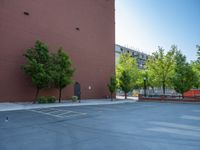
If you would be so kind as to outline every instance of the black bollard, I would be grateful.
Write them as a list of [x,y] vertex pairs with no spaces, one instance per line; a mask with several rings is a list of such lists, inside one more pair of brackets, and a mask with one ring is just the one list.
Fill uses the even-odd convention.
[[8,117],[6,117],[5,122],[8,122]]

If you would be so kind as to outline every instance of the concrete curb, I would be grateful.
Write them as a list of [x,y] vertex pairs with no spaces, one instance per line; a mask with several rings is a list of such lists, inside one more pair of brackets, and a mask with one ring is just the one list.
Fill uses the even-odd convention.
[[194,102],[184,101],[186,102],[182,101],[173,101],[161,100],[163,101],[155,100],[138,100],[138,102],[150,102],[163,103],[169,103],[182,104],[200,104],[200,102]]
[[34,109],[43,108],[60,107],[64,107],[79,106],[83,106],[100,105],[109,105],[116,104],[133,103],[137,101],[135,100],[117,100],[113,101],[105,100],[81,100],[81,103],[75,102],[76,103],[70,102],[59,103],[47,104],[39,104],[23,103],[0,103],[0,112],[3,111],[7,111],[24,110]]

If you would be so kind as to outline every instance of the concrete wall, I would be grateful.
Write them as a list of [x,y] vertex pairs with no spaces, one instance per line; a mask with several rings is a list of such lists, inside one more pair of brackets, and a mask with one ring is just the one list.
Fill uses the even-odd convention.
[[[115,31],[114,8],[114,0],[15,0],[0,0],[0,83],[0,102],[5,101],[31,101],[34,97],[36,91],[31,82],[30,78],[25,75],[21,69],[21,65],[25,63],[25,58],[22,56],[26,49],[32,47],[36,40],[40,40],[48,44],[50,51],[55,51],[62,46],[69,55],[76,70],[74,80],[79,82],[81,85],[81,98],[103,98],[110,93],[107,89],[107,83],[111,75],[114,74],[115,66]],[[62,99],[67,99],[73,95],[73,84],[63,90],[63,94]],[[40,92],[40,95],[58,95],[58,91],[54,89],[45,89]],[[29,15],[23,13],[28,11]],[[89,90],[88,86],[91,86],[91,90]]]

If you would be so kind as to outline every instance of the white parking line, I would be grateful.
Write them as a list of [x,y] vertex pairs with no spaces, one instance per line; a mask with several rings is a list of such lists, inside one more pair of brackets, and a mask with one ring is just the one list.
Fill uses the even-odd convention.
[[195,120],[200,120],[200,117],[198,116],[186,115],[181,116],[182,119],[186,119]]
[[179,135],[192,136],[200,137],[200,132],[196,132],[192,131],[182,130],[170,128],[160,127],[155,127],[151,128],[148,128],[145,130],[157,132],[161,132],[175,134]]
[[51,116],[61,118],[66,118],[78,116],[85,115],[88,113],[77,112],[69,110],[52,109],[48,109],[48,112],[47,109],[32,109],[28,111],[36,112],[42,114]]
[[200,127],[199,126],[195,126],[182,124],[173,123],[167,122],[152,121],[149,123],[156,125],[165,126],[166,127],[173,128],[182,129],[191,130],[200,131]]
[[106,107],[98,107],[94,106],[89,108],[92,109],[96,111],[96,110],[105,111],[115,111],[119,109],[108,108]]
[[65,112],[57,114],[60,116],[61,114],[61,116],[65,114],[74,113],[71,111],[67,111]]
[[43,112],[41,111],[35,110],[31,109],[33,110],[29,110],[35,112],[46,115],[47,115],[56,117],[63,118],[57,115],[55,115],[48,113]]
[[[46,112],[44,110],[45,113],[53,113],[51,114],[57,113],[64,112],[60,110],[53,110]],[[42,111],[42,112],[43,112],[43,111]]]
[[86,113],[82,113],[80,114],[76,114],[64,116],[59,116],[63,118],[68,118],[78,116],[86,115]]

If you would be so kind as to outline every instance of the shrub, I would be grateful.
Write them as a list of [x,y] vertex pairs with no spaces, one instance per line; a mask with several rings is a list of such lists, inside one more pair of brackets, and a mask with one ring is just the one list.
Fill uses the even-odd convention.
[[71,98],[73,102],[76,102],[78,100],[78,96],[72,96]]
[[39,97],[37,98],[37,102],[41,104],[42,103],[47,103],[48,102],[46,97],[44,96]]
[[48,96],[47,99],[48,103],[55,103],[56,99],[56,97],[54,96]]
[[117,86],[116,77],[115,76],[111,76],[109,84],[107,85],[109,89],[111,96],[111,100],[113,100],[113,93],[116,92]]
[[37,102],[41,104],[48,103],[55,103],[56,99],[56,97],[52,96],[46,96],[48,97],[42,96],[38,98],[37,101]]

